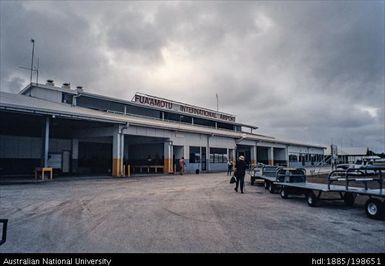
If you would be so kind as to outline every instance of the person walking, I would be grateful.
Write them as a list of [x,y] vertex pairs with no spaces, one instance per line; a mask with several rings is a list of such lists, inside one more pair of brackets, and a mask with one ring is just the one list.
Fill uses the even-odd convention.
[[235,167],[235,172],[236,182],[236,186],[234,189],[237,193],[238,191],[238,185],[242,194],[243,192],[244,194],[244,181],[246,170],[246,168],[245,157],[241,155],[237,161]]
[[233,164],[231,160],[228,160],[227,165],[228,165],[227,174],[228,175],[232,176],[231,175],[233,167]]
[[184,174],[185,162],[184,157],[182,157],[179,161],[180,175],[183,175]]

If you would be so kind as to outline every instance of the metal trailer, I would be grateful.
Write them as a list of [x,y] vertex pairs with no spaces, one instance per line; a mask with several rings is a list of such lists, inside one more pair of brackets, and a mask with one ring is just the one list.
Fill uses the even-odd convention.
[[250,182],[251,180],[251,185],[254,185],[256,180],[263,180],[266,178],[274,178],[276,177],[276,173],[278,169],[282,168],[283,167],[276,166],[266,165],[259,163],[256,167],[250,170],[250,175],[251,177]]
[[264,181],[264,185],[265,189],[268,189],[270,193],[274,193],[280,186],[280,182],[289,183],[302,182],[306,182],[306,170],[302,168],[289,168],[277,166],[264,165],[251,172],[251,184],[253,185],[257,179]]
[[[367,196],[368,198],[365,204],[365,212],[369,218],[378,219],[385,219],[385,191],[383,188],[383,172],[385,171],[385,167],[381,166],[367,166],[362,168],[353,170],[352,168],[346,169],[344,172],[339,170],[333,171],[329,174],[328,180],[328,184],[312,183],[308,182],[296,183],[289,183],[281,182],[275,184],[281,186],[280,194],[282,198],[286,199],[290,195],[305,195],[306,202],[309,206],[314,207],[319,206],[320,200],[343,200],[347,206],[352,206],[357,195]],[[332,198],[324,199],[320,195],[332,192],[339,194],[339,198]],[[374,182],[379,183],[379,189],[368,189],[367,182]],[[349,186],[351,181],[358,182],[362,182],[365,184],[365,188]],[[344,181],[346,185],[331,185],[335,181]]]

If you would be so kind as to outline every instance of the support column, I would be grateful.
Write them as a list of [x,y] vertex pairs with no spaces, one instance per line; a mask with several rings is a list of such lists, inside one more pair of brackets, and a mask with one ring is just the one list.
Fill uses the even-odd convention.
[[274,165],[274,147],[270,147],[269,149],[268,147],[268,164],[270,165]]
[[72,161],[71,165],[72,173],[76,173],[78,170],[78,164],[79,146],[79,140],[77,139],[72,139]]
[[113,157],[112,166],[112,176],[120,176],[121,170],[121,135],[117,129],[116,131],[113,135],[113,154],[112,159]]
[[257,146],[255,145],[251,147],[251,164],[252,166],[256,166],[257,164]]
[[48,167],[48,162],[49,144],[50,118],[48,117],[46,117],[42,130],[42,148],[41,161],[42,167]]
[[186,145],[184,145],[183,148],[183,156],[186,162],[187,159],[188,161],[189,159],[190,153],[189,155],[190,146]]
[[184,145],[183,148],[183,154],[185,155],[183,155],[185,162],[185,174],[189,172],[192,169],[189,169],[190,161],[190,157],[189,159],[190,153],[189,155],[190,147],[188,145]]
[[290,167],[289,156],[288,149],[288,145],[284,151],[285,153],[285,158],[287,166],[288,167]]
[[120,141],[120,169],[119,174],[120,176],[124,176],[124,135],[122,132],[120,135],[121,140]]
[[172,141],[168,141],[170,140],[164,142],[164,174],[173,173],[173,145]]
[[206,151],[206,170],[209,172],[211,170],[210,163],[210,135],[207,135]]
[[237,160],[236,155],[236,147],[233,149],[231,149],[231,156],[233,161],[235,162]]

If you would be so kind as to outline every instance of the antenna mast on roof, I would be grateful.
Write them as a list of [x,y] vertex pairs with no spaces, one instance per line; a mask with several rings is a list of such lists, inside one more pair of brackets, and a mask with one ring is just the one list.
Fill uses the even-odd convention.
[[36,73],[36,85],[38,83],[39,71],[39,56],[37,59],[37,65],[35,69]]
[[31,39],[32,45],[32,57],[31,61],[30,76],[30,83],[32,83],[32,79],[33,71],[34,70],[33,67],[34,53],[34,49],[35,43],[34,39]]
[[217,112],[219,112],[219,108],[218,99],[218,94],[216,93],[217,109]]
[[32,47],[32,48],[31,67],[18,66],[20,67],[18,68],[29,70],[30,72],[30,83],[32,83],[33,73],[35,70],[36,74],[36,83],[38,83],[39,69],[39,58],[38,56],[37,62],[37,66],[34,66],[34,52],[35,40],[33,39],[31,39]]

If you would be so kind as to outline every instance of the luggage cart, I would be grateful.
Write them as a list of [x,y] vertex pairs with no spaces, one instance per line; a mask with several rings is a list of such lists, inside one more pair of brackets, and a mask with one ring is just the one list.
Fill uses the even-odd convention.
[[281,167],[277,166],[266,165],[259,163],[257,166],[250,171],[250,175],[251,179],[250,178],[251,184],[252,185],[254,185],[256,180],[263,180],[268,177],[275,177],[276,175],[277,170]]
[[[307,182],[292,183],[280,182],[275,184],[281,186],[280,194],[281,198],[287,199],[291,195],[305,195],[306,202],[309,206],[314,207],[319,206],[320,201],[325,200],[343,200],[347,206],[353,206],[356,197],[359,195],[369,197],[365,204],[365,212],[368,217],[374,219],[385,219],[385,191],[383,188],[383,172],[385,171],[385,167],[381,166],[366,166],[365,169],[357,169],[347,168],[344,172],[337,170],[330,173],[328,179],[328,184],[324,184]],[[322,195],[327,193],[338,193],[339,198],[321,198]],[[364,188],[351,186],[348,184],[353,181],[356,182],[363,182],[365,186]],[[379,188],[373,189],[368,189],[368,182],[374,182],[379,184]],[[332,185],[336,181],[345,182],[345,185]]]
[[251,183],[254,184],[256,179],[263,180],[264,184],[264,188],[269,190],[270,193],[275,193],[280,186],[279,183],[284,182],[284,183],[305,182],[306,180],[306,170],[302,168],[289,168],[277,166],[264,165],[258,168],[260,169],[255,169],[251,174]]

